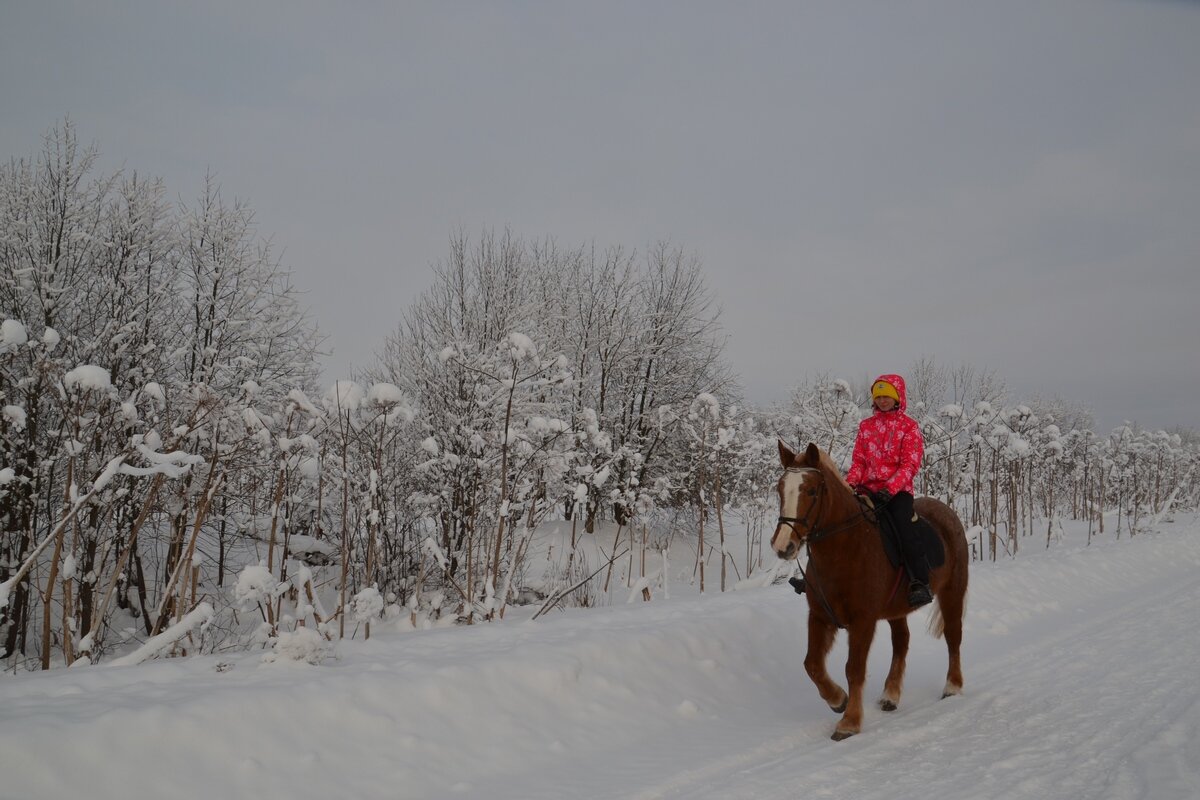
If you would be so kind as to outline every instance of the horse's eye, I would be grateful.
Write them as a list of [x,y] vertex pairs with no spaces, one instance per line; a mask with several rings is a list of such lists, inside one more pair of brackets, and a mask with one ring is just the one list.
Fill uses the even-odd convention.
[[809,497],[816,497],[817,493],[815,489],[809,489],[807,493]]

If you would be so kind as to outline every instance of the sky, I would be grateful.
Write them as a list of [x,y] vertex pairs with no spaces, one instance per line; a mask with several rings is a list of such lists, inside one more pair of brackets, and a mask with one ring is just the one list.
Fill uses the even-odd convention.
[[366,365],[447,255],[452,234],[508,229],[521,238],[645,250],[664,240],[699,258],[721,313],[729,360],[754,403],[782,401],[793,386],[820,375],[857,380],[908,368],[919,358],[995,371],[1018,400],[1040,395],[1089,404],[1103,433],[1127,419],[1148,428],[1200,427],[1200,82],[1200,3],[1156,1],[702,2],[210,2],[201,4],[0,0],[0,158],[35,156],[43,133],[67,116],[102,153],[102,167],[161,176],[172,197],[191,202],[212,172],[226,197],[247,201],[327,336],[329,380]]
[[[805,604],[786,584],[768,585],[771,569],[759,570],[736,591],[696,593],[689,542],[676,539],[665,584],[655,576],[650,603],[615,575],[615,597],[598,607],[553,612],[530,622],[534,606],[514,607],[503,623],[405,632],[407,614],[373,624],[371,637],[337,641],[304,648],[283,636],[271,651],[238,649],[126,666],[112,663],[35,673],[10,670],[0,678],[0,752],[5,754],[5,797],[123,799],[134,797],[439,800],[482,796],[494,800],[792,800],[797,797],[884,800],[921,797],[1020,800],[1171,800],[1200,796],[1200,638],[1190,632],[1200,611],[1200,521],[1190,512],[1175,512],[1172,522],[1153,523],[1136,536],[1087,538],[1086,525],[1071,523],[1050,549],[1024,543],[1015,557],[973,564],[962,648],[964,693],[941,700],[947,672],[946,644],[926,634],[928,609],[910,615],[911,643],[898,710],[886,713],[876,707],[890,666],[890,635],[881,622],[869,655],[862,732],[843,742],[829,741],[837,720],[804,672]],[[843,686],[847,636],[840,634],[826,664],[832,678]],[[656,553],[647,559],[647,576],[658,574]],[[786,574],[795,566],[768,556]],[[557,539],[556,558],[570,549]],[[310,656],[319,666],[287,658]]]

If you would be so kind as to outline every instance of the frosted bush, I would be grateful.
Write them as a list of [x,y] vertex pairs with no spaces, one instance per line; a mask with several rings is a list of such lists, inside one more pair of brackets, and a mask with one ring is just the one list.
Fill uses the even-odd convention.
[[366,622],[381,616],[384,608],[384,601],[378,589],[372,586],[365,588],[356,594],[352,601],[353,617],[358,622]]
[[107,391],[111,388],[111,379],[109,371],[102,367],[94,365],[81,365],[65,374],[62,382],[68,389]]
[[334,383],[323,397],[323,403],[327,411],[334,413],[343,413],[356,410],[362,406],[365,399],[365,393],[360,384],[350,380],[339,380]]
[[318,482],[320,478],[320,461],[315,458],[308,457],[300,459],[298,469],[302,477],[309,482],[314,484]]
[[297,408],[306,413],[315,416],[320,416],[320,412],[312,403],[305,393],[298,389],[293,389],[287,394],[288,400],[295,404]]
[[164,406],[166,402],[165,394],[160,384],[156,382],[149,382],[144,386],[142,391],[143,395],[151,399],[159,406]]
[[251,565],[245,567],[239,575],[234,591],[235,598],[240,604],[247,606],[268,601],[274,597],[278,586],[278,582],[269,570],[263,565]]
[[0,352],[24,344],[28,341],[28,336],[25,328],[23,324],[16,320],[6,319],[0,325]]
[[15,429],[19,431],[25,429],[27,417],[24,409],[18,406],[12,405],[6,405],[3,409],[2,414]]
[[527,359],[533,359],[537,357],[537,350],[535,344],[529,336],[518,332],[511,332],[507,338],[507,343],[510,357],[516,361]]
[[267,663],[284,662],[304,662],[315,665],[319,664],[333,653],[333,644],[313,628],[301,627],[291,632],[281,632],[276,638],[272,651],[264,655],[263,661]]
[[404,404],[406,400],[404,393],[394,383],[374,383],[370,388],[367,395],[369,403],[374,406],[386,406]]
[[611,469],[607,465],[596,472],[592,477],[591,481],[594,487],[601,488],[605,484],[610,476]]
[[717,435],[717,446],[722,449],[727,448],[734,442],[737,433],[736,429],[730,428],[718,428]]

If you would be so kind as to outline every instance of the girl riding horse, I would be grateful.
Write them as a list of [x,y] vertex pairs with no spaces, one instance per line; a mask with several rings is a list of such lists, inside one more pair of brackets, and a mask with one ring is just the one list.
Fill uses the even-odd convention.
[[903,378],[895,373],[878,376],[872,386],[873,414],[861,422],[853,451],[852,464],[846,479],[858,494],[870,497],[876,507],[886,511],[898,535],[902,557],[910,579],[907,597],[910,606],[916,608],[933,601],[929,586],[929,565],[920,549],[913,505],[913,485],[924,451],[923,437],[918,423],[906,414],[906,386]]

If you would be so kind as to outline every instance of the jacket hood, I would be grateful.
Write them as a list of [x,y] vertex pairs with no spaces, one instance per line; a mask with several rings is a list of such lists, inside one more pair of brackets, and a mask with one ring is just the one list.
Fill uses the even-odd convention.
[[872,382],[872,386],[879,381],[884,381],[893,385],[896,389],[899,396],[899,402],[898,407],[900,411],[906,412],[907,406],[906,385],[903,377],[897,374],[881,374]]

